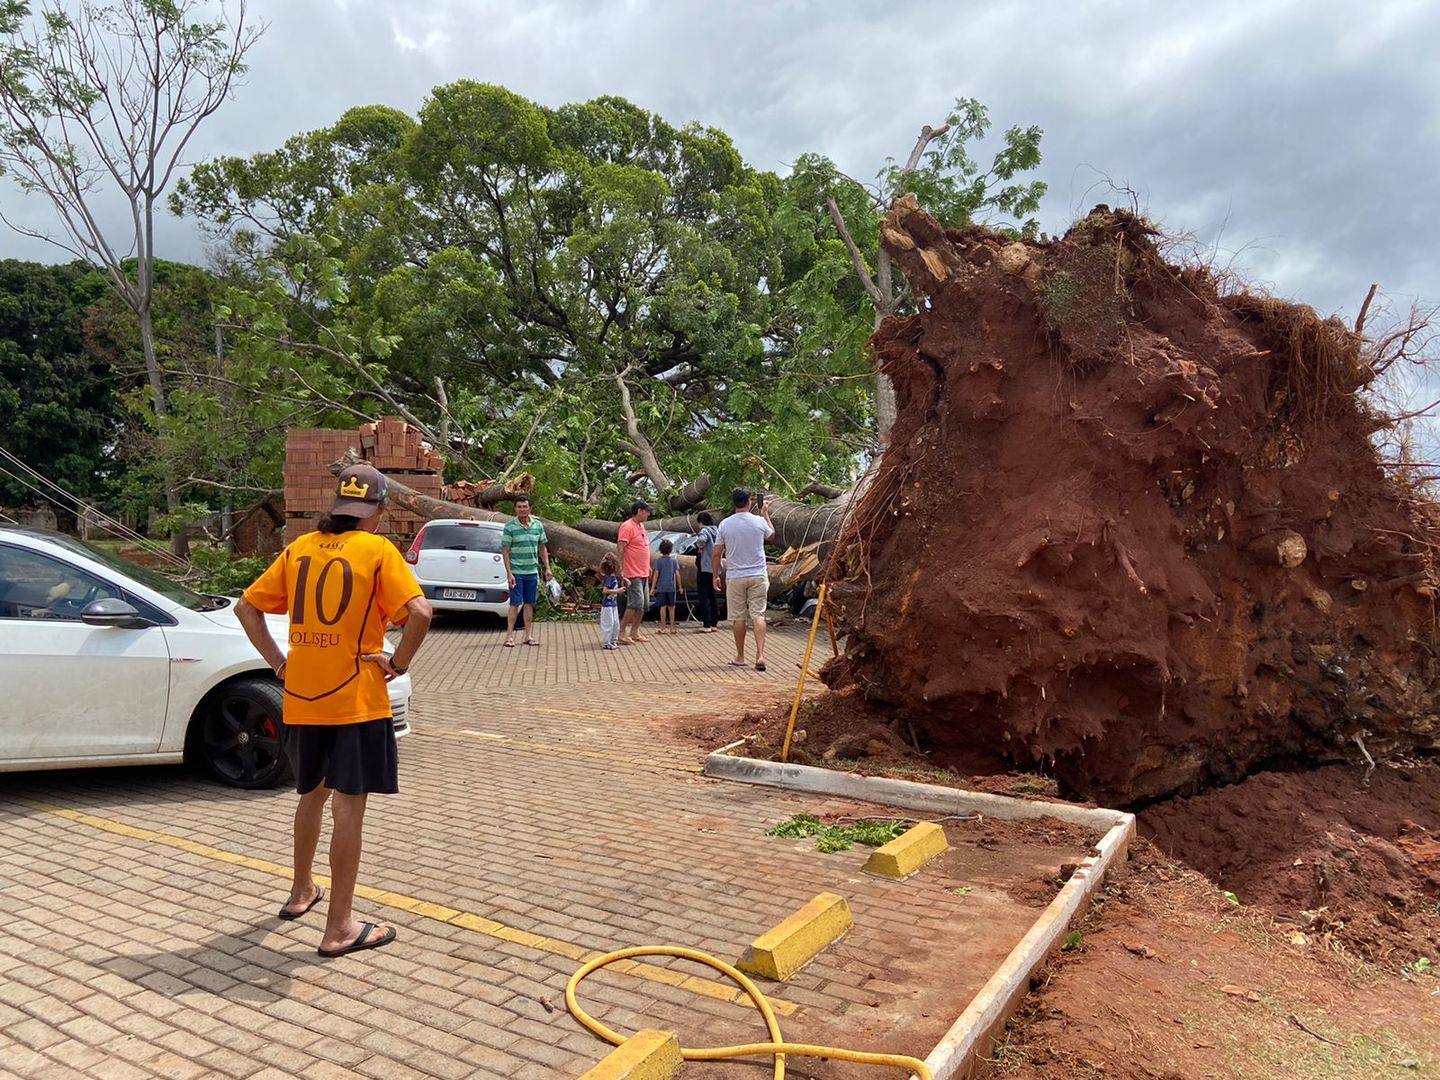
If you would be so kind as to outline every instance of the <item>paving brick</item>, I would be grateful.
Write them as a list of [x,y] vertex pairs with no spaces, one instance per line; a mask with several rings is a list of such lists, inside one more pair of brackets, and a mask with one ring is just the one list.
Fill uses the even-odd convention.
[[41,1050],[64,1041],[66,1037],[64,1033],[38,1019],[30,1018],[8,1027],[5,1032],[6,1037],[32,1050]]
[[218,1073],[236,1080],[244,1080],[261,1069],[259,1065],[252,1057],[224,1047],[217,1047],[199,1059],[213,1073]]

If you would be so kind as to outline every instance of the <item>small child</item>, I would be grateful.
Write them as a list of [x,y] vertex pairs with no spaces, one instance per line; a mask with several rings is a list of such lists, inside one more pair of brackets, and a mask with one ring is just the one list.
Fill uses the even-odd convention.
[[620,619],[618,607],[618,598],[625,591],[620,583],[618,558],[613,554],[605,554],[600,565],[600,572],[603,577],[601,606],[599,615],[603,650],[618,650]]
[[659,613],[661,627],[659,634],[676,634],[675,623],[676,605],[679,577],[679,563],[672,553],[674,544],[668,539],[663,539],[659,548],[660,556],[656,561],[652,574],[651,587]]

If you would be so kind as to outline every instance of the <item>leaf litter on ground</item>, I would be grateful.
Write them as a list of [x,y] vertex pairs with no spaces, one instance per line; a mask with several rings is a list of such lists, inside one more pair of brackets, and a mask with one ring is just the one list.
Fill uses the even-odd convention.
[[847,850],[855,843],[878,848],[897,838],[908,830],[915,822],[901,819],[859,822],[852,824],[824,823],[813,815],[799,814],[767,830],[766,835],[788,839],[816,838],[816,849],[823,853],[833,853]]

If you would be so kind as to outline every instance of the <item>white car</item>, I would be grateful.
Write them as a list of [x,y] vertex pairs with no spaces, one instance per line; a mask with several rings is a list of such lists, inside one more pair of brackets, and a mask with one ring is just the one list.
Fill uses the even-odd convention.
[[[160,574],[68,536],[26,528],[0,526],[0,771],[194,761],[224,783],[243,789],[278,784],[289,772],[282,741],[283,689],[240,628],[231,598],[199,595]],[[409,676],[399,676],[388,684],[397,736],[408,733]],[[269,616],[277,641],[287,640],[288,622],[284,616]]]
[[502,552],[503,525],[496,523],[457,519],[436,519],[423,525],[405,556],[426,598],[435,610],[483,612],[505,616],[509,609],[509,592]]

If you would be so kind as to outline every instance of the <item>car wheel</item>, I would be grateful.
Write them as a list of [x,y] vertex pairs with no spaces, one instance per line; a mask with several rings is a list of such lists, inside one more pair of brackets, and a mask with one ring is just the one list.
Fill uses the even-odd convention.
[[252,678],[236,681],[220,688],[207,700],[194,724],[194,751],[211,775],[227,785],[244,789],[268,788],[277,784],[290,772],[284,751],[282,713],[283,691],[278,684],[268,679]]

